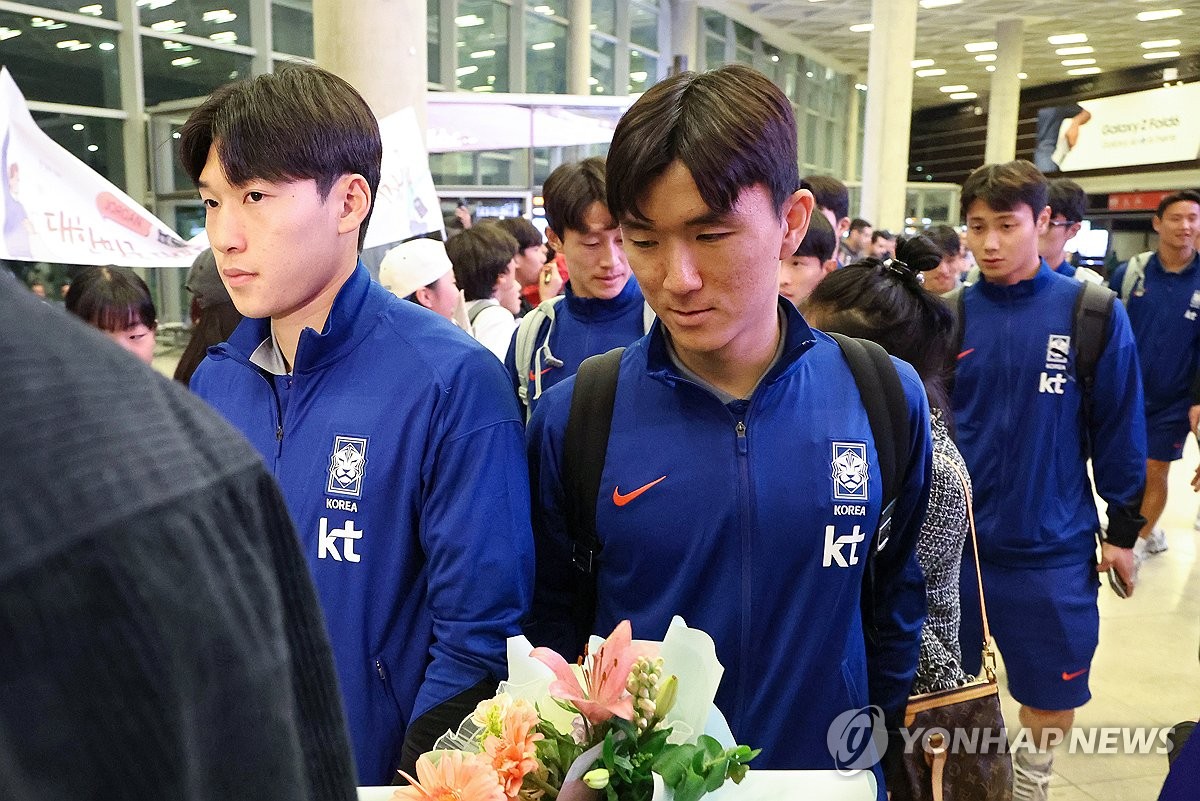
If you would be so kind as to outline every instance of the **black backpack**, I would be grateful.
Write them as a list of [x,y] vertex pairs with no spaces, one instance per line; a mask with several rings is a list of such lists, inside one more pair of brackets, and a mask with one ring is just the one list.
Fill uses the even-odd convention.
[[[566,525],[571,544],[573,566],[579,571],[575,583],[573,644],[581,654],[594,624],[596,605],[596,561],[601,549],[595,516],[611,425],[623,347],[586,359],[577,372],[564,440],[563,471]],[[909,448],[908,405],[899,376],[887,352],[875,342],[830,333],[839,344],[857,384],[868,417],[879,460],[883,489],[883,505],[875,537],[880,545],[869,548],[863,595],[863,619],[868,639],[875,636],[873,613],[874,554],[888,539],[896,497],[905,479],[906,467],[904,456]]]
[[[1106,337],[1116,295],[1113,291],[1101,285],[1086,281],[1081,283],[1075,302],[1072,323],[1071,339],[1076,351],[1075,376],[1081,391],[1085,435],[1091,431],[1093,393],[1096,367],[1106,343]],[[947,391],[952,394],[954,373],[962,348],[965,325],[964,287],[959,287],[943,296],[955,319],[954,335],[949,355]],[[1085,436],[1085,440],[1090,450],[1090,439]]]

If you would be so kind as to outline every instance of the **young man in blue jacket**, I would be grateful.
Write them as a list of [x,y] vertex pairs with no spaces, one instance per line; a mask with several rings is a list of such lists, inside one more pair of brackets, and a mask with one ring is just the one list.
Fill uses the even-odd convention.
[[[764,749],[754,765],[766,768],[833,769],[827,734],[838,715],[874,704],[897,726],[915,671],[926,599],[913,548],[924,511],[931,458],[927,402],[920,381],[910,366],[897,361],[910,437],[896,460],[905,467],[889,535],[876,540],[882,482],[871,426],[848,364],[835,340],[810,328],[793,305],[778,295],[779,260],[795,252],[814,210],[812,194],[798,188],[795,121],[788,99],[762,74],[736,64],[703,74],[684,73],[660,82],[634,104],[617,126],[608,159],[608,207],[621,224],[630,265],[658,318],[649,335],[628,346],[622,357],[595,519],[599,546],[593,631],[606,633],[627,617],[637,638],[660,639],[675,614],[712,635],[725,672],[715,700],[739,741]],[[530,638],[569,652],[576,638],[572,606],[578,575],[570,566],[571,535],[565,526],[564,435],[575,377],[545,393],[527,432],[533,482],[538,563]],[[867,565],[872,564],[874,592],[863,590]]]
[[[1142,511],[1146,520],[1137,549],[1151,555],[1167,550],[1165,532],[1156,526],[1167,502],[1170,463],[1180,460],[1187,435],[1200,427],[1200,258],[1194,242],[1200,231],[1200,193],[1186,189],[1161,199],[1152,223],[1160,238],[1157,250],[1136,256],[1112,274],[1109,284],[1125,303],[1138,347],[1142,376],[1145,386],[1145,413],[1148,441],[1147,482]],[[1126,280],[1129,271],[1137,273]]]
[[[513,337],[505,361],[521,400],[532,413],[543,391],[574,374],[584,359],[630,343],[644,335],[647,317],[643,296],[636,280],[632,280],[619,226],[606,205],[605,161],[597,156],[579,162],[562,164],[549,175],[543,187],[548,241],[553,248],[564,255],[569,276],[563,296],[544,301],[524,317]],[[522,337],[528,337],[529,345],[522,348]]]
[[400,761],[410,766],[447,728],[456,726],[505,674],[505,639],[517,633],[531,596],[532,552],[520,415],[499,361],[439,315],[394,296],[372,279],[358,258],[380,175],[381,147],[377,122],[359,94],[340,78],[316,68],[291,68],[220,88],[193,113],[180,132],[180,157],[207,207],[206,228],[223,280],[245,321],[200,366],[189,384],[246,435],[278,479],[295,522],[328,626],[361,784],[387,783]]
[[[973,479],[980,559],[991,629],[1005,661],[1010,692],[1021,703],[1020,720],[1036,750],[1018,748],[1014,756],[1014,798],[1047,798],[1054,741],[1068,735],[1076,709],[1090,698],[1087,679],[1098,640],[1097,573],[1113,567],[1132,592],[1134,581],[1132,548],[1142,523],[1139,511],[1144,482],[1145,430],[1141,414],[1142,392],[1133,337],[1123,307],[1113,303],[1089,398],[1081,391],[1074,323],[1076,303],[1084,284],[1050,270],[1038,254],[1039,236],[1050,220],[1047,181],[1029,161],[1017,161],[980,167],[968,179],[961,194],[968,242],[984,279],[963,290],[962,346],[957,358],[952,400],[958,443]],[[966,671],[978,672],[981,637],[974,570],[963,568],[961,640]],[[1099,565],[1095,557],[1099,524],[1087,464],[1090,455],[1098,494],[1108,502],[1108,527]]]

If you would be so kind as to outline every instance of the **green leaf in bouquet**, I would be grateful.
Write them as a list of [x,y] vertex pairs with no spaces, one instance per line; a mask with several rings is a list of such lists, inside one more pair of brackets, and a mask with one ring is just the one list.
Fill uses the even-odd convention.
[[725,781],[730,764],[728,757],[723,757],[714,763],[710,763],[705,781],[705,788],[706,792],[713,792],[720,788]]
[[719,742],[710,736],[702,734],[697,739],[697,743],[705,752],[710,759],[717,759],[723,756],[725,750]]
[[688,745],[678,745],[665,748],[652,765],[652,770],[660,775],[668,786],[675,787],[680,786],[696,748]]
[[671,733],[671,729],[661,729],[646,733],[643,737],[639,750],[640,752],[649,756],[655,758],[661,753]]
[[728,774],[730,779],[736,784],[740,784],[749,771],[747,765],[735,763],[730,766]]
[[696,801],[703,796],[706,791],[704,780],[699,775],[690,772],[684,775],[683,781],[674,788],[674,797],[675,801]]

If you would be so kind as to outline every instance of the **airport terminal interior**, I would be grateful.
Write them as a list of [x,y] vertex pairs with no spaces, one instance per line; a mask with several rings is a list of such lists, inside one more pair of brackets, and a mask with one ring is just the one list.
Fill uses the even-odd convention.
[[[1082,107],[1099,118],[1111,110],[1180,134],[1179,141],[1132,141],[1107,149],[1064,145],[1057,126],[1051,134],[1054,176],[1073,178],[1089,195],[1087,221],[1071,247],[1075,263],[1105,273],[1156,243],[1152,220],[1158,202],[1172,191],[1200,188],[1200,0],[737,0],[0,0],[0,59],[40,129],[90,170],[130,196],[187,241],[204,234],[204,208],[173,152],[179,128],[209,92],[231,81],[266,73],[288,62],[319,65],[343,76],[361,91],[380,119],[411,107],[417,118],[440,211],[448,225],[463,206],[475,221],[524,215],[543,231],[542,184],[555,166],[606,152],[615,122],[639,95],[674,72],[742,63],[764,72],[785,92],[797,117],[800,176],[832,175],[850,188],[850,217],[864,217],[878,228],[911,234],[939,223],[961,228],[959,189],[972,169],[987,162],[1036,158],[1047,110]],[[1077,726],[1167,726],[1200,716],[1200,498],[1189,485],[1200,458],[1193,436],[1173,470],[1164,525],[1170,549],[1145,560],[1135,595],[1124,601],[1102,586],[1100,646],[1093,666],[1093,700],[1078,712]],[[1058,756],[1051,788],[1054,801],[1149,801],[1156,798],[1168,769],[1162,754],[1077,754]],[[154,366],[170,376],[187,337],[189,300],[183,266],[138,268],[154,295],[161,325]],[[26,283],[42,283],[52,303],[85,260],[5,260]],[[1099,138],[1104,122],[1083,126],[1079,142]],[[1017,704],[1005,696],[1006,719],[1017,721]]]

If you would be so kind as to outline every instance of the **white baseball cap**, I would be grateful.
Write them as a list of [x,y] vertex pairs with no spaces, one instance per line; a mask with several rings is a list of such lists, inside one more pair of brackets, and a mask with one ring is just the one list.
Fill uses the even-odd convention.
[[404,242],[388,251],[382,260],[379,272],[379,282],[386,288],[401,298],[407,297],[420,288],[433,283],[452,270],[452,264],[447,255],[444,243],[427,237]]

